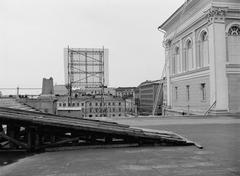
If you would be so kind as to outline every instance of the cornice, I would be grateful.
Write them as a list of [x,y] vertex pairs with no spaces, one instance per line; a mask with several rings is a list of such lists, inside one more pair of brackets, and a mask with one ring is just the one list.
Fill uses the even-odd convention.
[[207,17],[208,21],[206,21],[206,23],[219,22],[224,22],[225,18],[232,18],[228,16],[226,16],[227,11],[240,11],[240,3],[230,3],[214,2],[210,3],[212,4],[209,3],[191,18],[183,23],[182,25],[178,27],[177,31],[175,30],[168,34],[166,32],[165,37],[166,39],[170,39],[170,41],[173,37],[178,36],[185,32],[193,26],[197,24],[198,22]]
[[209,76],[209,67],[204,67],[202,68],[190,71],[176,75],[175,75],[171,77],[171,81],[181,81],[183,80],[197,78],[202,77]]
[[227,7],[231,10],[237,9],[240,10],[240,3],[236,3],[222,2],[212,2],[212,6],[215,7]]
[[166,34],[166,36],[164,36],[168,39],[172,39],[175,36],[177,36],[184,32],[206,17],[206,13],[204,12],[206,12],[211,8],[211,4],[206,5],[202,10],[201,10],[197,13],[191,18],[183,23],[182,25],[178,27],[177,34],[176,31],[171,32],[170,34]]
[[240,64],[227,64],[226,66],[226,70],[227,74],[239,74],[240,76]]

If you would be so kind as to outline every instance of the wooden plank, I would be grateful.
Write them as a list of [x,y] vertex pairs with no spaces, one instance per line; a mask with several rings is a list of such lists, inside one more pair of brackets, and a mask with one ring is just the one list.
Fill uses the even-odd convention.
[[0,132],[0,136],[8,140],[13,143],[26,149],[28,149],[28,145],[15,139],[8,136],[2,132]]
[[[170,132],[164,131],[148,130],[146,129],[132,128],[128,126],[115,123],[97,120],[84,119],[80,118],[70,118],[70,117],[54,115],[36,112],[32,112],[21,110],[15,110],[4,108],[0,108],[0,119],[7,121],[14,121],[12,122],[20,121],[27,126],[30,124],[33,126],[38,127],[42,129],[50,129],[55,128],[65,130],[70,133],[79,131],[87,134],[84,135],[93,135],[94,132],[96,136],[101,135],[103,138],[109,136],[107,135],[121,136],[121,138],[138,138],[141,142],[145,141],[149,143],[160,143],[164,141],[171,143],[182,144],[186,143],[186,139],[180,136]],[[32,136],[31,139],[29,138],[30,143],[32,144]],[[36,135],[34,141],[36,141],[38,137]],[[51,143],[56,145],[56,142]],[[108,141],[108,139],[105,140]],[[34,143],[40,143],[39,142]]]
[[129,125],[121,124],[119,124],[115,122],[104,121],[92,119],[88,119],[72,117],[66,116],[62,116],[50,114],[39,112],[35,112],[22,110],[12,109],[4,108],[0,107],[0,111],[4,112],[4,111],[9,113],[13,112],[23,114],[37,115],[41,115],[43,117],[47,117],[54,118],[52,117],[59,118],[59,117],[62,118],[70,120],[72,119],[75,120],[79,120],[87,122],[93,122],[103,124],[115,125],[125,127],[129,127]]
[[94,149],[109,148],[117,148],[132,147],[139,147],[139,144],[137,143],[132,143],[130,144],[117,144],[103,145],[99,145],[83,146],[69,146],[65,147],[51,148],[46,148],[45,151],[50,151],[48,152],[56,151],[60,151],[73,150],[88,149]]

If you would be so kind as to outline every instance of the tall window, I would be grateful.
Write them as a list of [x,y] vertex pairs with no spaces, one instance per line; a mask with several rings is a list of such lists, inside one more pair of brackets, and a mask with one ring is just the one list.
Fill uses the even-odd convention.
[[206,100],[206,84],[205,83],[201,83],[201,90],[202,96],[202,100]]
[[177,101],[178,97],[178,87],[175,87],[175,98]]
[[240,48],[239,50],[240,46],[240,25],[236,24],[234,25],[232,25],[229,29],[227,35],[228,33],[227,39],[228,61],[232,64],[240,64]]
[[190,86],[188,84],[186,87],[187,101],[191,100],[190,99]]
[[193,68],[193,60],[192,62],[193,57],[192,46],[192,41],[188,39],[186,42],[185,46],[185,50],[183,60],[183,71],[189,71],[190,68]]
[[208,65],[209,63],[209,58],[208,41],[208,35],[206,31],[205,30],[201,32],[199,37],[198,44],[198,55],[197,60],[196,64],[197,62],[197,67],[203,67]]
[[174,51],[174,53],[172,65],[172,70],[173,74],[179,73],[178,72],[179,58],[179,47],[176,47]]
[[172,74],[175,74],[176,72],[176,59],[175,54],[172,58]]

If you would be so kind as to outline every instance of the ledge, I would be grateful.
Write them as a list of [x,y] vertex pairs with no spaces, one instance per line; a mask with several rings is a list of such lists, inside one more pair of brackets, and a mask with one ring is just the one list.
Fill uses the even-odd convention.
[[205,67],[204,67],[189,71],[181,73],[171,76],[170,77],[170,78],[174,78],[182,76],[191,74],[204,71],[209,70],[209,66]]

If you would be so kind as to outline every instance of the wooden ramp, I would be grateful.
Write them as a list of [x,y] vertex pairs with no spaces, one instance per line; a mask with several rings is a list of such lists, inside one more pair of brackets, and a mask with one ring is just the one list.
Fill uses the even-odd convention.
[[188,145],[196,145],[195,143],[184,138],[174,133],[166,131],[160,131],[144,129],[132,127],[114,122],[69,117],[49,114],[38,112],[15,109],[10,108],[0,107],[0,150],[12,150],[21,149],[31,151],[36,151],[59,147],[71,147],[75,146],[79,147],[96,146],[129,146],[156,145],[179,145],[183,146]]

